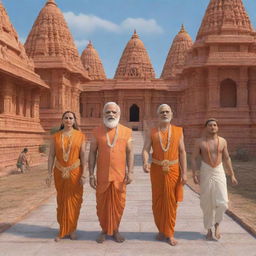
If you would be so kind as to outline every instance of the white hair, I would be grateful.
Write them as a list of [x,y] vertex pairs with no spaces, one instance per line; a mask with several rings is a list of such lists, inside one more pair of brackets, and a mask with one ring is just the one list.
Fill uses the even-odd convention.
[[120,108],[118,104],[114,102],[108,102],[104,105],[103,110],[103,114],[105,114],[106,108],[110,105],[115,105],[117,108],[117,112],[120,113],[121,112]]
[[167,107],[172,111],[170,106],[167,104],[161,104],[157,109],[157,113],[159,116],[161,108],[166,107]]

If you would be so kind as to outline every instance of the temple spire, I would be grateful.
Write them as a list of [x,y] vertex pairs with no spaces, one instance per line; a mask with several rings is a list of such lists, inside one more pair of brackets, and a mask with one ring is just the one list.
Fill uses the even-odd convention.
[[74,42],[73,38],[63,15],[61,11],[57,6],[54,0],[47,0],[46,5],[42,9],[39,14],[34,24],[26,41],[25,46],[28,56],[35,60],[41,60],[43,57],[46,62],[46,58],[51,59],[51,64],[55,58],[56,66],[59,61],[64,61],[70,70],[75,70],[80,72],[78,73],[84,73],[84,69],[81,62],[79,54]]
[[56,0],[47,0],[46,5],[51,4],[58,6],[57,5],[55,1]]
[[185,33],[186,31],[183,23],[181,26],[181,29],[179,33]]
[[93,80],[105,80],[106,78],[105,72],[100,58],[97,52],[93,46],[92,41],[90,40],[86,48],[83,52],[81,56],[81,60],[83,65],[85,69],[88,73],[89,77]]
[[188,50],[192,47],[193,42],[191,38],[188,33],[187,33],[183,24],[182,23],[181,29],[174,39],[171,47],[170,48],[161,76],[162,79],[169,79],[174,78],[181,73],[185,64],[185,62]]
[[145,47],[143,43],[139,37],[135,29],[134,32],[131,38],[127,44],[120,59],[115,75],[114,79],[154,79],[155,77],[155,73],[149,57]]
[[132,36],[132,39],[136,38],[140,38],[139,37],[137,33],[136,29],[134,29],[134,32]]
[[206,11],[199,30],[197,36],[197,40],[209,35],[233,35],[252,34],[253,30],[251,23],[243,4],[242,0],[210,0],[209,4]]

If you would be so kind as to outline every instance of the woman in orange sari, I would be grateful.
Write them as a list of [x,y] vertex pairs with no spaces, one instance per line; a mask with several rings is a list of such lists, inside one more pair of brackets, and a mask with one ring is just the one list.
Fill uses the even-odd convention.
[[78,128],[75,114],[70,111],[66,111],[62,117],[62,123],[58,132],[54,134],[50,149],[48,164],[48,176],[45,182],[50,186],[53,174],[57,193],[57,219],[60,226],[59,234],[55,237],[56,242],[68,235],[73,240],[77,239],[76,233],[77,223],[82,202],[83,190],[83,185],[85,181],[86,162],[85,157],[85,136]]

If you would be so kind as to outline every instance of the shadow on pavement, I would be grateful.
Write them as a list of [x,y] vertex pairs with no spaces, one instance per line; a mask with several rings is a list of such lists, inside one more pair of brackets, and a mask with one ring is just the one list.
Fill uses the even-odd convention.
[[[35,238],[48,239],[52,239],[58,234],[58,229],[41,225],[36,225],[21,223],[19,223],[14,226],[6,230],[4,233],[9,233],[20,237]],[[156,232],[120,232],[127,240],[153,241],[155,241]],[[199,240],[204,239],[204,235],[198,232],[180,231],[176,231],[174,236],[178,239],[191,240]],[[99,231],[87,231],[77,229],[78,240],[86,240],[90,241],[90,240],[94,241],[100,233]],[[112,239],[112,237],[107,237],[108,239]]]

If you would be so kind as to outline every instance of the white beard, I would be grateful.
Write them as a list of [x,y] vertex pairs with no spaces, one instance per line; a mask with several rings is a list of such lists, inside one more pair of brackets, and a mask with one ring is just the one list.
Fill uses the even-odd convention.
[[120,117],[116,117],[118,118],[111,120],[106,119],[108,118],[103,118],[104,125],[109,128],[112,129],[116,127],[117,127],[117,126],[119,123]]
[[159,119],[160,123],[170,123],[172,119],[173,118],[169,118],[165,119]]

